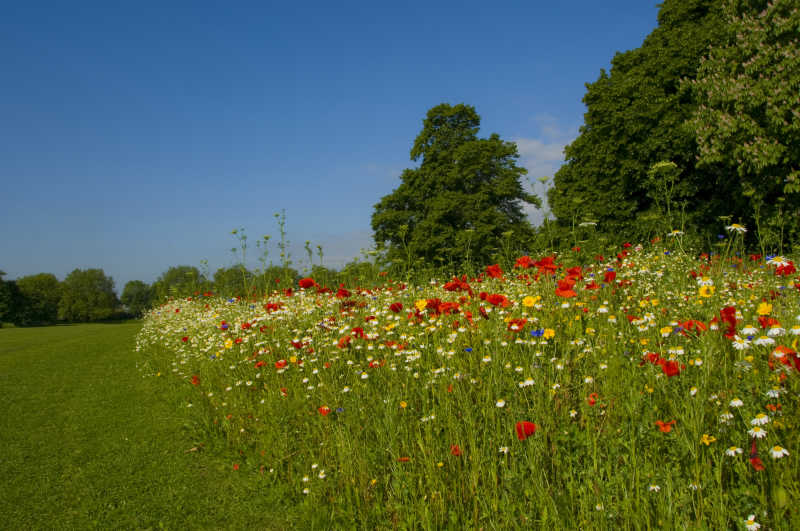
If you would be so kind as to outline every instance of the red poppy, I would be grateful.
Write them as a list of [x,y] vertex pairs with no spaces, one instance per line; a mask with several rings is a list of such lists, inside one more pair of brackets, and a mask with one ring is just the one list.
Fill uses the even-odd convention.
[[318,411],[322,416],[326,416],[331,412],[331,408],[325,405],[324,405],[320,407],[319,406]]
[[450,447],[450,451],[451,455],[456,456],[461,456],[462,452],[458,445],[451,445]]
[[303,278],[299,280],[298,284],[300,288],[307,289],[312,287],[316,285],[316,283],[312,278],[308,277],[309,278]]
[[600,396],[596,393],[591,393],[587,399],[587,401],[590,406],[594,406],[597,402],[598,397]]
[[797,272],[794,262],[790,261],[785,265],[781,265],[776,268],[775,273],[777,275],[789,276]]
[[664,422],[660,420],[658,420],[654,423],[659,427],[660,432],[667,433],[671,432],[672,428],[676,421],[675,420],[667,421],[669,422]]
[[501,279],[503,275],[503,272],[498,263],[493,265],[490,265],[486,267],[485,271],[488,276],[492,278]]
[[188,342],[189,338],[188,336],[184,336],[180,339],[185,343]]
[[397,459],[397,461],[402,463],[411,461],[410,460],[410,457],[405,456]]
[[575,281],[570,277],[558,281],[557,287],[555,291],[555,294],[560,297],[570,298],[571,297],[576,297],[577,293],[573,289]]
[[352,330],[354,336],[355,336],[360,339],[367,339],[367,337],[363,328],[361,327],[354,327]]
[[276,369],[282,369],[286,367],[288,363],[286,360],[281,359],[281,360],[276,361],[275,364]]
[[529,269],[533,264],[532,260],[527,254],[517,259],[514,266],[516,268]]
[[339,288],[339,289],[336,294],[336,298],[337,298],[341,299],[350,297],[351,295],[350,291],[344,288]]
[[663,372],[667,377],[671,377],[679,374],[684,367],[675,361],[671,361],[661,360],[660,363]]
[[537,429],[537,425],[535,423],[528,421],[518,421],[515,427],[518,439],[523,440],[534,434]]
[[389,309],[394,313],[398,313],[402,311],[403,307],[402,303],[398,302],[395,302],[390,305]]
[[265,366],[266,364],[266,362],[262,360],[260,360],[255,364],[255,368],[259,368]]
[[485,319],[488,319],[489,317],[488,313],[484,306],[480,306],[479,308],[479,312],[481,316]]
[[491,294],[486,297],[487,302],[495,306],[499,306],[506,307],[510,306],[510,302],[505,295],[499,294]]
[[603,279],[605,283],[609,284],[613,283],[616,277],[616,271],[611,270],[613,271],[605,271]]
[[233,464],[233,469],[234,471],[238,471],[239,469],[239,464],[235,464],[237,463]]
[[757,471],[763,471],[765,468],[760,458],[759,458],[756,444],[756,440],[757,439],[753,438],[751,443],[750,458],[750,463],[753,468]]
[[523,329],[527,322],[527,318],[521,318],[519,319],[512,319],[508,321],[507,328],[508,331],[518,332]]
[[347,335],[340,338],[337,344],[338,348],[342,349],[347,348],[352,340],[351,336]]
[[192,385],[196,385],[195,386],[199,385],[200,381],[198,376],[197,375],[193,375],[191,381]]

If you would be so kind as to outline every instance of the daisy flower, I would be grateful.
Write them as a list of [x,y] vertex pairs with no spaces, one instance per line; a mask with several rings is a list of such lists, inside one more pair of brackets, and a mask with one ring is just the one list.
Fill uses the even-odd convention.
[[739,447],[734,446],[730,446],[725,452],[727,456],[734,457],[743,453],[743,449]]
[[751,437],[759,439],[766,437],[767,433],[766,431],[758,426],[754,426],[752,429],[748,430],[748,433]]
[[730,401],[729,405],[731,406],[729,407],[740,407],[744,405],[742,400],[738,398],[734,398],[734,399]]
[[762,426],[767,424],[770,420],[769,416],[763,413],[758,413],[755,418],[750,421],[751,425],[756,426]]
[[755,520],[755,515],[752,514],[748,516],[748,517],[744,522],[745,527],[750,531],[757,531],[761,526],[761,524],[757,523]]
[[789,454],[788,450],[780,446],[776,445],[770,449],[770,453],[773,459],[779,459],[785,456],[788,456]]

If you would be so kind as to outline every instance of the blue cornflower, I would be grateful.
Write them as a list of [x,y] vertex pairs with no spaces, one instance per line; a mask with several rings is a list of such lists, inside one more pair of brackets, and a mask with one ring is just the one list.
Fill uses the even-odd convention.
[[532,337],[542,337],[544,333],[544,329],[536,329],[531,331],[530,333]]

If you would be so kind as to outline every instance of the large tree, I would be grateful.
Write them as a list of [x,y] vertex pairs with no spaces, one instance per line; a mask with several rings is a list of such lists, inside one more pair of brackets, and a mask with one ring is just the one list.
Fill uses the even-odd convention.
[[417,168],[403,170],[400,186],[376,204],[371,221],[377,248],[386,250],[387,258],[395,263],[422,259],[429,263],[444,262],[461,262],[468,258],[480,263],[490,260],[493,253],[500,249],[504,238],[512,237],[519,241],[527,241],[532,229],[523,209],[524,203],[540,206],[539,198],[524,191],[520,179],[527,171],[515,164],[519,156],[514,143],[504,141],[496,134],[483,139],[477,137],[481,119],[472,106],[441,104],[429,110],[410,153],[411,160],[420,163]]
[[121,303],[127,307],[127,311],[131,314],[138,317],[142,316],[150,307],[152,303],[153,294],[151,286],[140,280],[133,280],[126,283],[124,287],[123,292],[120,298]]
[[59,318],[70,321],[95,321],[110,318],[117,308],[119,303],[115,292],[113,279],[105,274],[102,269],[74,269],[65,279],[62,284],[62,295],[58,308]]
[[[640,238],[682,226],[709,233],[719,231],[717,216],[742,211],[748,202],[736,193],[736,186],[715,168],[696,167],[697,146],[694,132],[684,126],[698,107],[692,93],[680,80],[694,78],[702,57],[710,45],[721,41],[725,34],[724,18],[719,0],[664,0],[658,14],[658,26],[645,38],[642,47],[614,55],[610,72],[602,71],[595,83],[589,83],[583,100],[587,108],[579,135],[565,150],[566,162],[556,174],[548,197],[550,206],[560,225],[567,226],[585,219],[598,222],[597,230],[621,238]],[[670,195],[672,219],[659,206],[659,183],[652,180],[660,175],[650,170],[660,162],[673,162],[679,173],[673,180]]]
[[53,274],[47,273],[34,274],[17,279],[15,283],[19,291],[12,311],[14,324],[23,326],[27,325],[48,324],[55,323],[58,318],[58,308],[61,295],[61,286],[58,280]]
[[172,266],[160,276],[153,284],[154,297],[156,302],[160,302],[169,297],[186,297],[191,296],[196,293],[205,291],[210,288],[210,283],[202,273],[195,266]]
[[770,229],[762,224],[784,227],[789,240],[796,240],[800,234],[800,9],[796,0],[773,0],[761,11],[754,13],[738,0],[729,0],[726,4],[727,34],[724,42],[710,49],[701,63],[695,80],[685,82],[693,91],[699,103],[689,124],[690,130],[697,134],[700,166],[718,169],[730,176],[744,197],[750,197],[754,208],[759,214],[759,235],[762,241]]

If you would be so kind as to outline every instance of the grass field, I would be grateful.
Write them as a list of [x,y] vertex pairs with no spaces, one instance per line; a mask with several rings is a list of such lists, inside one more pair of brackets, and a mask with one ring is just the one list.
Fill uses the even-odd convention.
[[189,429],[172,401],[160,391],[154,380],[141,377],[132,348],[140,323],[0,329],[0,387],[3,391],[4,408],[0,420],[0,526],[4,529],[87,529],[288,528],[291,513],[281,506],[281,493],[273,487],[267,491],[257,476],[243,477],[232,472],[229,459],[223,460],[197,448],[201,441],[191,439],[196,430]]

